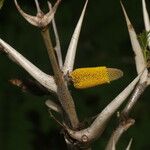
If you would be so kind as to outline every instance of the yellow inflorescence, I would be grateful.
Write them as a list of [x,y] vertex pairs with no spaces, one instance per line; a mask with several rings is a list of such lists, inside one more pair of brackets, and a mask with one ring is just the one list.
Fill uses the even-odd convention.
[[81,68],[75,69],[72,73],[71,71],[70,76],[75,88],[82,89],[92,87],[106,83],[108,83],[112,80],[113,80],[117,79],[123,75],[122,71],[121,71],[117,69],[102,67],[92,67],[90,68]]
[[75,88],[82,89],[91,87],[99,85],[106,83],[107,83],[111,82],[109,80],[108,72],[106,67],[95,67],[91,68],[82,68],[76,69],[72,72],[70,74],[71,77]]

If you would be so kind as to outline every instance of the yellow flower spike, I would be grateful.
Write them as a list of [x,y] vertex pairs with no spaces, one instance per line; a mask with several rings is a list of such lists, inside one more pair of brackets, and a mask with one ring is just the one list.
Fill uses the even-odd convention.
[[76,69],[68,75],[70,76],[75,88],[80,89],[88,88],[96,86],[107,83],[110,83],[110,81],[115,80],[123,76],[123,72],[121,70],[113,68],[99,67],[93,67],[89,68],[80,68]]

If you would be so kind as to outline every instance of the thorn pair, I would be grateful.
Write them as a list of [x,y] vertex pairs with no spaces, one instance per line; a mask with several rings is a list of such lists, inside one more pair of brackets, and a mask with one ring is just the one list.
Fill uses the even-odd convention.
[[51,4],[48,0],[47,4],[48,3],[49,12],[45,14],[44,14],[40,8],[38,0],[35,0],[35,1],[37,12],[36,16],[33,16],[28,14],[23,11],[19,5],[18,6],[17,0],[14,0],[15,4],[17,8],[20,13],[26,20],[27,21],[31,24],[40,28],[44,28],[45,27],[51,22],[54,17],[54,15],[61,0],[57,0],[54,6],[52,7],[51,8]]

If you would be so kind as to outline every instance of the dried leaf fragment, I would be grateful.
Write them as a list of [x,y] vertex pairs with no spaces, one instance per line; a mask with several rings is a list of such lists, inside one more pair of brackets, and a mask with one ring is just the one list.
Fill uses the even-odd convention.
[[44,87],[36,81],[35,81],[28,79],[20,80],[22,79],[10,79],[9,82],[14,85],[20,88],[22,88],[20,89],[24,92],[28,92],[34,95],[39,96],[49,95],[49,91]]

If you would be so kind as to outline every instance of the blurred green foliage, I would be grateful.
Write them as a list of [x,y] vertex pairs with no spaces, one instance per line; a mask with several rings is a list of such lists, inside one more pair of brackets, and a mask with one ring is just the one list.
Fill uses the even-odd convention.
[[148,45],[149,41],[149,32],[144,31],[138,35],[138,39],[142,49],[145,60],[147,63],[150,59],[150,53]]
[[0,0],[0,10],[2,8],[4,1],[5,0]]
[[[76,107],[81,121],[93,116],[100,112],[116,95],[124,89],[136,75],[136,71],[133,57],[134,58],[124,18],[119,1],[89,0],[87,11],[85,17],[77,52],[75,68],[81,67],[102,66],[120,68],[124,73],[124,77],[116,81],[111,84],[83,90],[75,90],[72,86],[70,90],[76,103]],[[21,92],[19,89],[9,84],[8,80],[12,78],[31,78],[24,70],[12,62],[5,56],[1,55],[0,58],[0,114],[0,149],[5,150],[55,150],[66,149],[63,137],[60,133],[60,128],[50,117],[44,102],[49,97],[37,97],[30,94]],[[17,11],[12,1],[8,0],[4,3],[3,8],[0,12],[0,37],[11,45],[35,64],[46,73],[52,74],[51,68],[45,48],[39,30],[26,22]],[[149,95],[150,92],[148,88],[139,100],[131,116],[136,119],[135,125],[128,130],[123,136],[119,142],[118,149],[122,150],[128,143],[131,137],[133,138],[133,142],[132,149],[140,150],[143,149],[150,149],[150,145],[149,141],[150,135],[150,113],[149,104],[150,106]],[[63,0],[56,14],[56,21],[59,31],[64,58],[70,39],[84,4],[84,1]],[[130,18],[137,32],[139,33],[144,29],[142,17],[141,0],[131,0],[124,3]],[[92,144],[94,150],[104,149],[110,135],[117,125],[118,122],[115,115],[114,115],[102,137]],[[27,13],[36,14],[34,0],[29,1],[23,0],[18,2]],[[44,11],[47,11],[46,0],[39,0]]]

